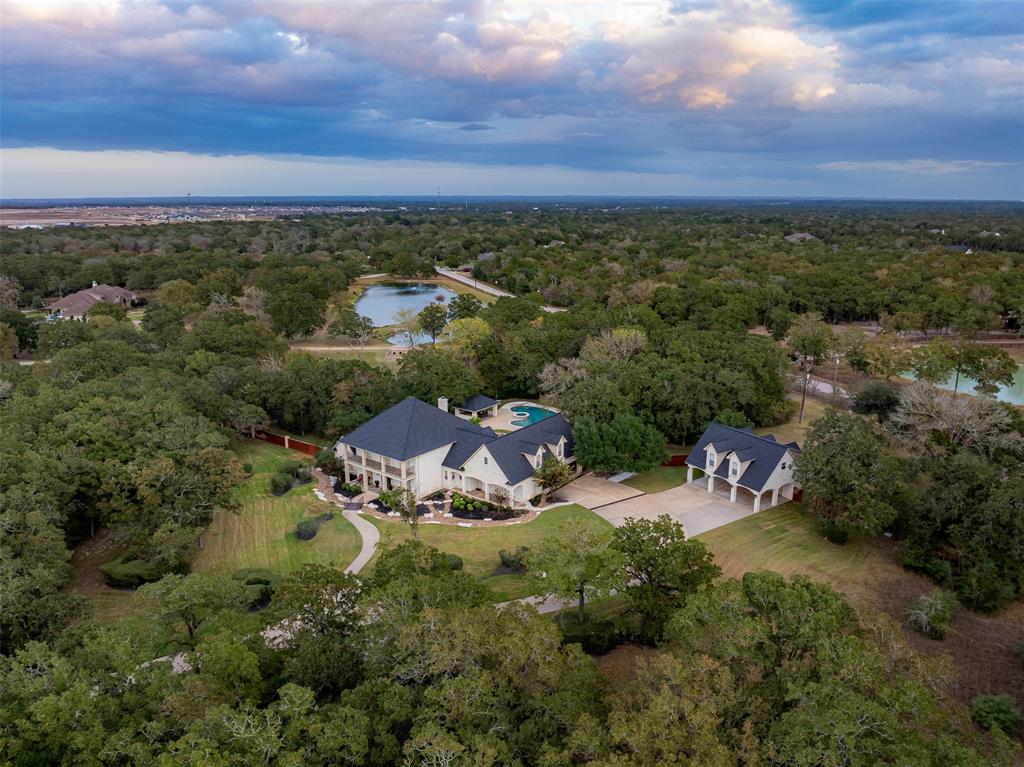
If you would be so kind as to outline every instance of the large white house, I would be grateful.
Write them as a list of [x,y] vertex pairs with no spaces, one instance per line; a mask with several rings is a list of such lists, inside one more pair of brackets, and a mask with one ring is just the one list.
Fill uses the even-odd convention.
[[754,512],[759,511],[766,494],[770,493],[770,505],[775,506],[781,497],[787,500],[792,499],[795,489],[793,474],[794,459],[801,450],[796,442],[780,443],[772,435],[758,436],[749,429],[738,429],[713,422],[708,427],[687,459],[687,482],[693,482],[695,470],[700,470],[706,475],[706,488],[709,493],[714,491],[719,479],[729,488],[731,501],[736,503],[739,490],[744,490],[752,494]]
[[339,439],[334,452],[344,465],[343,478],[345,482],[360,484],[365,491],[381,491],[404,487],[423,498],[439,490],[453,490],[484,499],[523,506],[542,491],[532,475],[547,455],[570,465],[575,464],[573,437],[568,421],[559,413],[512,432],[501,435],[448,412],[446,399],[442,398],[436,408],[410,396]]

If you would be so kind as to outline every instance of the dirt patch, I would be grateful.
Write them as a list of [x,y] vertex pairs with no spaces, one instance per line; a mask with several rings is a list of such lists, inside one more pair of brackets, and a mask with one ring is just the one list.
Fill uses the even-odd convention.
[[[951,687],[952,694],[968,706],[974,696],[985,693],[1010,694],[1024,705],[1024,659],[1015,654],[1014,647],[1024,642],[1024,603],[1018,602],[993,615],[980,614],[962,607],[956,611],[945,640],[931,640],[905,627],[904,634],[913,649],[928,655],[948,655],[953,661],[957,674]],[[891,542],[879,542],[878,546],[895,567],[879,572],[868,594],[850,597],[859,609],[873,609],[887,614],[902,624],[904,609],[920,595],[932,591],[936,586],[930,580],[905,570],[895,561],[894,546]]]
[[108,529],[103,527],[93,538],[82,543],[73,550],[71,565],[73,569],[73,579],[69,588],[90,598],[99,593],[109,592],[115,594],[123,592],[107,585],[99,568],[119,555],[120,549],[115,545]]

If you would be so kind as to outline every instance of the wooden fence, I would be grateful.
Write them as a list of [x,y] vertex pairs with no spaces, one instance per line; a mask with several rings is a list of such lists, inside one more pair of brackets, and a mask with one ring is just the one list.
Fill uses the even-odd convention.
[[322,446],[300,440],[286,435],[282,435],[266,432],[258,432],[255,438],[265,441],[315,457],[322,448]]

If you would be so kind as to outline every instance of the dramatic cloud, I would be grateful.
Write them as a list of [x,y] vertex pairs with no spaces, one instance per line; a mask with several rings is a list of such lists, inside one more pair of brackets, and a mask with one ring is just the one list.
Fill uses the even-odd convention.
[[792,0],[639,0],[589,3],[524,0],[348,0],[344,4],[303,0],[125,0],[118,2],[0,0],[0,112],[4,147],[181,152],[194,156],[302,155],[484,167],[551,166],[620,173],[684,174],[718,188],[730,177],[745,190],[753,179],[765,179],[765,194],[808,188],[863,195],[877,177],[969,174],[989,180],[991,196],[1020,197],[1024,103],[1024,24],[999,3],[947,1],[939,14],[929,3]]

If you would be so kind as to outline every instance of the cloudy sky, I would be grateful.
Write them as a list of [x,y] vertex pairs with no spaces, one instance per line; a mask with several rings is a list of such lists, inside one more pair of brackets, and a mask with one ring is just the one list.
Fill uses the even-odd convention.
[[447,194],[816,195],[1024,199],[1024,19],[1019,0],[920,2],[913,0],[637,0],[630,2],[339,0],[330,4],[297,0],[143,0],[139,2],[0,1],[0,195],[4,197],[217,194],[430,194],[439,186]]

